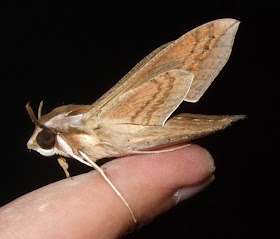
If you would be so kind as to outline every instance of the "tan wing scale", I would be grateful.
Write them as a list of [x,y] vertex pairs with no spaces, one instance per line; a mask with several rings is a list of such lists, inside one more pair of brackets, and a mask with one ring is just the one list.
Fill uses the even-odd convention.
[[175,41],[161,46],[145,58],[139,63],[111,89],[92,105],[92,109],[88,114],[94,116],[98,115],[101,109],[129,90],[138,87],[151,79],[164,72],[174,69],[181,69],[189,72],[194,75],[193,83],[189,92],[184,99],[190,102],[197,102],[207,89],[223,67],[229,58],[237,29],[239,25],[239,21],[232,19],[221,19],[207,23],[196,28],[185,34]]
[[123,123],[147,125],[164,125],[165,122],[171,114],[182,102],[189,90],[194,76],[183,70],[172,70],[160,74],[140,86],[125,93],[119,97],[113,102],[111,104],[104,107],[99,115],[103,120],[103,124],[107,120],[116,123]]

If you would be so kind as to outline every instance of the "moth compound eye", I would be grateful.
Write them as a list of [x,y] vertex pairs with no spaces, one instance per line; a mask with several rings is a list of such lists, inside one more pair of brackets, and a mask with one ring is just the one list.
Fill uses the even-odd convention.
[[43,130],[39,132],[36,138],[36,140],[39,146],[44,149],[50,149],[54,147],[55,143],[56,134],[51,130],[49,129],[43,129]]

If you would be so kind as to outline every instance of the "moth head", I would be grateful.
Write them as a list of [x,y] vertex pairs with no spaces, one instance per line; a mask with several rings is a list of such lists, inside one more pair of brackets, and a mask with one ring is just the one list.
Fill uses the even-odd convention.
[[57,132],[56,132],[52,129],[48,128],[40,122],[41,114],[43,104],[41,101],[38,111],[38,120],[36,117],[33,110],[32,109],[29,104],[29,103],[26,104],[26,108],[29,115],[31,119],[35,124],[36,126],[34,131],[33,134],[29,140],[27,144],[28,149],[33,150],[34,150],[45,156],[51,156],[55,154],[59,153],[57,147],[56,148],[57,143],[56,140],[57,136]]

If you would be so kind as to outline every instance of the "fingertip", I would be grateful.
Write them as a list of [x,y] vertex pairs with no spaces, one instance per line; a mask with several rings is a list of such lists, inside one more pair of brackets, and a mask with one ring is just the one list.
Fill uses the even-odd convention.
[[182,182],[189,185],[198,183],[211,175],[215,170],[215,166],[214,161],[210,153],[206,149],[194,144],[190,144],[190,146],[181,149],[163,153],[156,154],[138,155],[129,156],[114,160],[115,161],[110,162],[105,166],[108,171],[118,171],[119,178],[116,178],[116,180],[122,179],[131,183],[140,184],[152,182],[156,183],[171,182],[173,178],[177,182]]

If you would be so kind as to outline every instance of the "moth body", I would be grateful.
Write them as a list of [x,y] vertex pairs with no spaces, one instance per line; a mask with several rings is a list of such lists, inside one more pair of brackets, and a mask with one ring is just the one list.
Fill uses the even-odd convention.
[[187,114],[171,117],[170,116],[183,101],[195,102],[199,100],[226,62],[229,57],[239,22],[234,19],[219,19],[205,24],[187,33],[178,39],[160,47],[145,58],[138,64],[111,89],[92,105],[67,105],[56,108],[48,114],[41,116],[41,106],[39,107],[38,120],[29,105],[27,109],[36,125],[35,130],[27,145],[29,149],[33,149],[46,156],[57,154],[67,157],[82,158],[79,150],[85,153],[94,161],[106,157],[115,157],[147,151],[173,144],[184,142],[210,134],[225,127],[243,116],[210,116]]

